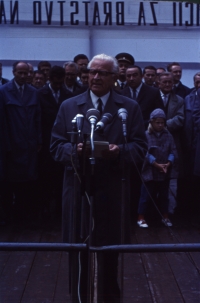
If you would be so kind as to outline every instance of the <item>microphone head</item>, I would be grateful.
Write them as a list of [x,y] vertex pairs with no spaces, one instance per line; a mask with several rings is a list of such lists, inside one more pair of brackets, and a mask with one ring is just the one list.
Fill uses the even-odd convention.
[[104,123],[109,124],[112,120],[113,117],[112,114],[108,113],[104,113],[106,114],[103,114],[102,119],[101,119]]
[[76,117],[77,129],[79,133],[81,132],[83,127],[84,117],[82,114],[77,114]]
[[118,117],[122,120],[126,120],[128,116],[128,113],[126,109],[124,108],[120,108],[118,111]]
[[106,125],[110,123],[112,119],[113,115],[112,117],[112,114],[108,113],[107,113],[103,114],[103,115],[100,121],[97,123],[96,128],[95,130],[102,129],[104,129]]
[[99,120],[100,116],[100,112],[96,109],[94,108],[89,109],[86,113],[86,117],[91,123],[91,119],[96,121]]

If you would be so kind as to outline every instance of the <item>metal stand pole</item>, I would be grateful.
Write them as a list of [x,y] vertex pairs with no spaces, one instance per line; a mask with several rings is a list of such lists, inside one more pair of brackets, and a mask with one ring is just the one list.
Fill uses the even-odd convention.
[[[121,244],[124,244],[124,233],[125,227],[124,229],[125,215],[125,198],[126,200],[125,193],[126,195],[125,186],[126,182],[125,175],[125,166],[124,159],[125,149],[125,145],[126,137],[124,137],[124,140],[122,152],[122,176],[121,180],[122,192],[121,202],[122,200],[121,209]],[[123,303],[124,287],[124,255],[122,252],[121,257],[121,299],[121,303]]]

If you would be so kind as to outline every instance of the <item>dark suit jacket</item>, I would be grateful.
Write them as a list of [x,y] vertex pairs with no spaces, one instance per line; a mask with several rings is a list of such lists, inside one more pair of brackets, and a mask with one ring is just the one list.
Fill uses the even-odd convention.
[[7,83],[8,81],[9,83],[9,80],[4,78],[1,78],[2,82],[2,85]]
[[49,85],[45,85],[44,87],[38,90],[40,99],[41,112],[42,130],[42,140],[43,142],[42,153],[49,153],[50,140],[51,136],[51,131],[58,112],[60,106],[63,101],[73,96],[71,92],[67,90],[64,86],[61,88],[60,93],[59,102],[57,103],[54,97],[50,88],[49,89]]
[[190,88],[182,84],[182,82],[180,82],[179,85],[173,88],[173,92],[177,95],[183,98],[184,99],[189,93],[190,95],[191,90]]
[[8,161],[7,172],[7,176],[10,181],[21,182],[35,180],[37,176],[38,145],[42,145],[41,134],[41,113],[40,109],[38,91],[26,83],[24,87],[23,97],[22,98],[13,80],[12,80],[0,87],[0,102],[2,102],[5,108],[6,118],[5,122],[8,130],[8,142],[9,144],[7,157]]
[[[143,119],[145,124],[145,128],[147,128],[149,119],[150,119],[150,114],[154,109],[159,108],[164,109],[163,102],[160,93],[158,89],[147,85],[143,83],[139,93],[136,100],[138,103],[142,112]],[[130,98],[131,98],[131,95],[129,86],[122,90],[122,95],[126,96]]]
[[183,152],[182,143],[183,145],[182,138],[182,134],[184,122],[184,99],[177,95],[175,95],[172,91],[169,96],[167,107],[164,109],[166,114],[166,122],[167,128],[172,135],[174,139],[176,146],[178,154],[179,162],[179,176],[183,176]]
[[[87,191],[89,190],[88,186],[93,180],[94,198],[95,203],[94,212],[94,244],[97,245],[115,244],[120,243],[120,233],[121,197],[122,160],[124,157],[125,165],[126,180],[125,215],[126,219],[125,222],[126,238],[129,238],[130,228],[129,190],[131,185],[129,184],[130,166],[134,163],[139,166],[143,161],[147,146],[141,112],[137,103],[111,90],[111,94],[106,104],[104,111],[113,115],[111,123],[106,126],[103,133],[98,135],[96,139],[107,141],[110,143],[117,144],[120,148],[120,155],[116,160],[111,159],[97,158],[95,166],[95,174],[90,181],[91,166],[86,159],[86,181]],[[71,228],[72,208],[74,196],[73,195],[74,191],[73,186],[74,174],[71,162],[71,155],[75,155],[76,148],[73,149],[70,140],[70,135],[66,133],[71,131],[71,121],[78,113],[86,116],[87,110],[93,107],[88,90],[83,94],[63,102],[59,110],[52,132],[51,146],[50,150],[55,160],[65,164],[65,172],[63,186],[63,241],[71,241]],[[118,109],[124,108],[128,111],[127,126],[127,143],[124,154],[122,151],[124,139],[122,131],[122,123],[118,116]],[[85,117],[83,127],[83,134],[90,134],[91,130],[90,122]],[[87,216],[88,210],[88,203],[85,199],[85,219],[84,231],[88,229],[86,226],[89,221]],[[79,211],[77,217],[78,224],[81,220],[80,213],[80,193],[76,190]],[[78,235],[80,235],[80,226],[77,225]]]

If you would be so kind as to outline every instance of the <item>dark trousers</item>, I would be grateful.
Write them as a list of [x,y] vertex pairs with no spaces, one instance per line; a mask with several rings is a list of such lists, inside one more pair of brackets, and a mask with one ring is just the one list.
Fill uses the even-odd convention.
[[143,183],[141,189],[141,194],[139,202],[138,210],[138,214],[141,214],[145,215],[147,210],[148,204],[153,203],[151,200],[151,196],[155,202],[156,201],[158,197],[161,204],[161,213],[163,214],[168,213],[168,207],[169,201],[168,196],[169,184],[169,180],[165,180],[163,181],[153,181],[145,182],[145,186]]

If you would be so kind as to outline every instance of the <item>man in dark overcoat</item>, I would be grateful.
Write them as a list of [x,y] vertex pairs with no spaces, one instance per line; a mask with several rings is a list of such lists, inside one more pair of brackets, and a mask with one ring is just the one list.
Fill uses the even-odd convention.
[[[94,57],[90,62],[88,66],[89,70],[89,89],[83,94],[63,102],[58,113],[52,132],[51,148],[51,152],[55,160],[65,164],[65,170],[63,188],[63,238],[64,242],[70,242],[72,233],[70,223],[72,214],[70,210],[73,206],[74,191],[73,177],[74,175],[71,160],[76,150],[80,158],[82,154],[83,144],[81,141],[74,149],[70,141],[70,136],[66,133],[71,131],[71,121],[77,114],[81,114],[85,117],[88,110],[92,108],[97,108],[104,113],[111,113],[113,116],[111,123],[106,126],[102,134],[98,135],[98,140],[109,141],[109,147],[103,158],[96,158],[95,173],[91,181],[90,178],[90,165],[86,158],[86,190],[88,191],[87,185],[93,181],[94,207],[93,217],[94,221],[94,226],[92,234],[92,245],[109,245],[121,243],[121,222],[122,186],[121,182],[122,174],[122,164],[124,161],[125,169],[126,188],[125,193],[125,242],[130,241],[130,217],[129,192],[130,188],[129,179],[130,170],[131,166],[140,166],[143,161],[147,146],[144,131],[144,126],[140,109],[136,102],[118,94],[112,89],[118,70],[118,65],[116,60],[109,56],[102,54]],[[109,252],[103,255],[97,254],[98,266],[98,272],[101,278],[98,275],[98,285],[101,285],[101,291],[98,287],[98,302],[120,302],[120,292],[117,281],[117,264],[118,254]],[[127,142],[123,153],[123,146],[124,138],[122,130],[122,123],[117,115],[120,108],[124,108],[128,111],[128,116],[126,125],[127,129]],[[85,204],[84,220],[86,220],[86,224],[83,229],[83,239],[80,239],[80,226],[77,227],[77,234],[76,241],[86,241],[88,234],[88,222],[87,214],[89,206],[88,200]],[[90,122],[85,118],[82,132],[85,134],[90,134],[91,130]],[[83,279],[81,279],[81,292],[82,302],[86,302],[84,294],[86,294],[83,283]],[[77,222],[81,220],[80,194],[79,196]],[[85,277],[84,281],[88,281]],[[79,302],[75,300],[72,302]]]
[[[17,220],[25,219],[25,216],[30,212],[31,203],[35,189],[35,181],[38,175],[37,160],[38,162],[38,151],[41,146],[41,114],[38,93],[36,89],[26,83],[28,72],[28,65],[24,62],[16,62],[13,66],[14,79],[0,87],[0,101],[3,105],[5,110],[5,122],[8,132],[7,138],[9,147],[6,152],[7,163],[6,170],[6,179],[8,182],[9,191],[12,192],[15,197],[15,214]],[[11,206],[13,201],[11,200],[5,202],[6,207]]]
[[40,99],[41,112],[42,136],[42,148],[39,154],[39,197],[41,210],[45,217],[51,219],[52,215],[51,212],[54,212],[54,217],[60,216],[61,210],[62,184],[64,167],[59,163],[55,162],[51,156],[49,151],[51,135],[51,131],[58,112],[59,108],[63,101],[73,96],[71,92],[64,87],[64,81],[65,73],[64,68],[58,66],[54,66],[50,69],[49,76],[49,83],[40,89],[38,90]]
[[172,135],[174,139],[177,150],[179,162],[178,169],[179,173],[178,175],[178,179],[171,179],[170,182],[169,201],[170,199],[169,206],[169,212],[173,213],[176,205],[176,199],[177,201],[177,208],[180,208],[181,203],[182,189],[183,185],[182,184],[182,179],[184,174],[183,165],[183,144],[181,135],[182,135],[183,128],[185,115],[184,112],[184,99],[178,95],[175,94],[173,90],[173,83],[174,79],[172,73],[168,72],[164,72],[159,75],[159,81],[160,93],[163,101],[164,109],[166,116],[166,124],[167,128]]
[[140,107],[142,113],[143,119],[145,126],[146,129],[149,121],[150,113],[157,108],[159,108],[163,109],[163,105],[161,97],[158,89],[150,86],[142,82],[142,77],[143,77],[141,68],[140,67],[135,65],[136,66],[131,66],[127,68],[126,73],[127,87],[122,90],[121,94],[129,98],[136,100]]

